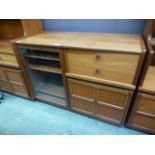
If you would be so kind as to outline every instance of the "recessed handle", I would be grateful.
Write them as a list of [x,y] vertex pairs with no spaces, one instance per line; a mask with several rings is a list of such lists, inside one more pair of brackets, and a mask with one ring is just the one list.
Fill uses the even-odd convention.
[[97,54],[96,56],[96,60],[100,60],[101,59],[101,55]]

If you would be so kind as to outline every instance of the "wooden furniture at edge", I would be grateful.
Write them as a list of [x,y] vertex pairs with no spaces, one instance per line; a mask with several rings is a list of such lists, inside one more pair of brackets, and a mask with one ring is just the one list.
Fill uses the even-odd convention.
[[27,72],[27,68],[22,57],[21,50],[24,47],[43,49],[45,48],[53,48],[60,49],[63,56],[61,60],[64,64],[64,68],[65,76],[67,83],[65,86],[68,91],[69,95],[69,100],[70,102],[69,107],[71,110],[100,119],[117,125],[123,125],[127,114],[128,110],[137,82],[145,55],[146,50],[144,44],[142,36],[138,35],[105,34],[99,33],[79,33],[45,32],[40,34],[18,40],[14,43],[17,49],[17,54],[22,61],[20,62],[24,69],[25,73],[27,77],[27,81],[30,85],[31,93],[33,94],[33,88],[28,77],[29,73]]
[[148,51],[144,67],[141,77],[141,78],[137,93],[135,97],[133,106],[130,113],[129,117],[127,121],[127,126],[132,128],[146,132],[151,134],[155,134],[155,52],[154,54],[155,46],[154,42],[155,32],[155,21],[153,20],[148,20],[144,34],[144,36],[146,40]]
[[11,45],[11,41],[18,38],[29,36],[39,33],[43,30],[42,24],[41,20],[32,20],[26,19],[22,20],[18,19],[1,19],[0,22],[0,90],[2,90],[8,92],[28,98],[29,98],[29,95],[23,74],[23,73],[19,65],[15,55],[14,50],[17,50]]

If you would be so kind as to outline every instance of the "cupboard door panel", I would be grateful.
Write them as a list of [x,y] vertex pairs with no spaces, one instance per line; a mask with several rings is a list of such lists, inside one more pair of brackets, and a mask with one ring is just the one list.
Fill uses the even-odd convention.
[[155,96],[151,95],[149,95],[142,93],[138,93],[135,100],[133,109],[132,110],[130,114],[128,122],[128,126],[140,130],[153,134],[155,134]]
[[93,115],[94,111],[94,103],[90,101],[87,101],[82,99],[74,98],[74,96],[71,100],[70,106],[72,107],[70,108],[76,111],[80,111],[78,112],[85,113],[91,115]]
[[5,71],[0,69],[0,80],[7,81],[7,78],[5,74]]
[[0,90],[7,91],[8,92],[12,92],[11,88],[8,82],[2,81],[0,81]]
[[24,97],[28,97],[28,94],[26,89],[24,85],[21,85],[11,84],[13,91],[16,95],[19,95]]
[[126,116],[130,103],[132,96],[132,92],[125,90],[111,87],[103,86],[98,86],[97,96],[97,100],[95,106],[95,115],[100,118],[116,124],[120,125],[124,123]]
[[101,104],[96,104],[95,106],[95,110],[96,116],[102,119],[113,123],[120,124],[122,119],[123,113],[124,112],[108,107],[107,107]]
[[95,90],[92,85],[90,85],[87,83],[74,80],[69,79],[68,81],[69,87],[70,104],[71,109],[72,109],[79,112],[91,115],[93,115],[94,111],[94,106],[95,94]]
[[126,104],[128,96],[128,92],[127,91],[113,88],[103,87],[104,88],[100,88],[98,94],[98,101],[105,103],[106,103],[116,106],[124,108]]
[[14,71],[6,71],[9,81],[9,82],[18,83],[22,84],[23,83],[23,79],[21,73],[21,71],[16,71],[12,70]]
[[134,127],[138,128],[139,129],[140,128],[141,129],[149,132],[155,134],[155,119],[153,118],[143,116],[136,114],[133,118],[133,122],[132,122]]
[[68,73],[70,73],[87,76],[113,81],[131,84],[133,84],[136,74],[136,72],[138,64],[140,57],[139,55],[128,54],[120,53],[115,53],[103,51],[102,52],[96,51],[76,50],[67,49],[65,54],[66,54],[67,69]]
[[139,99],[139,101],[137,109],[138,112],[142,112],[154,115],[155,117],[155,97],[151,97],[150,95],[150,97],[146,95],[142,95]]
[[75,96],[75,95],[77,96],[86,97],[84,98],[94,99],[94,88],[87,85],[85,85],[81,83],[82,84],[78,83],[72,82],[71,87],[72,95]]

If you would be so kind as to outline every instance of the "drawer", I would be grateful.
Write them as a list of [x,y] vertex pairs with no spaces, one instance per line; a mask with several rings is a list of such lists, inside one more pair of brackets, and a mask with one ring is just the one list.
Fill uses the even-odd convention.
[[94,111],[94,106],[95,92],[95,88],[87,83],[79,81],[73,80],[68,80],[69,91],[70,101],[70,105],[71,109],[72,109],[79,112],[85,113],[91,115],[93,115]]
[[137,99],[137,103],[138,101],[137,105],[138,103],[136,111],[137,112],[141,113],[141,111],[144,115],[146,112],[146,116],[148,114],[154,115],[155,117],[155,96],[148,95],[142,94],[140,96],[140,93]]
[[147,132],[153,134],[151,133],[155,134],[155,96],[151,95],[149,95],[142,93],[138,93],[134,102],[134,107],[132,109],[131,113],[130,113],[128,122],[127,122],[129,127],[133,127],[133,128]]
[[11,88],[8,82],[2,81],[0,81],[0,90],[7,91],[8,92],[12,92]]
[[113,81],[131,84],[133,84],[135,78],[138,65],[140,56],[138,55],[120,53],[108,52],[87,51],[85,50],[75,50],[67,49],[65,53],[66,58],[67,72],[69,73],[87,76]]
[[14,55],[0,54],[0,62],[4,63],[2,62],[14,64],[18,64],[16,59],[15,55]]
[[95,104],[95,115],[99,118],[107,121],[113,123],[120,124],[122,120],[123,115],[123,111],[117,110],[107,106],[101,104],[101,103],[99,104]]
[[0,80],[7,81],[7,77],[6,76],[5,71],[0,69]]
[[11,84],[11,86],[13,90],[14,94],[19,95],[25,97],[29,97],[28,93],[24,85],[21,85]]
[[23,84],[23,79],[21,73],[21,71],[13,70],[7,70],[6,73],[8,77],[9,82],[16,83]]
[[135,128],[143,130],[153,134],[155,134],[155,118],[148,117],[137,114],[135,115],[134,115],[133,119],[132,124]]
[[102,87],[98,89],[98,102],[111,105],[112,107],[116,107],[124,109],[124,107],[125,107],[128,100],[129,92],[129,91],[118,89],[116,88]]

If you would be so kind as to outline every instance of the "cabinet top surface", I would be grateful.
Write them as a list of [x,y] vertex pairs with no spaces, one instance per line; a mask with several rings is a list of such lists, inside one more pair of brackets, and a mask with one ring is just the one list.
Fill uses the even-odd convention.
[[144,52],[146,51],[143,39],[141,35],[132,35],[120,34],[100,33],[93,33],[73,32],[43,32],[43,33],[29,37],[21,39],[16,41],[17,44],[36,45],[40,45],[47,46],[65,48],[76,48],[85,49],[100,50],[104,50],[124,52],[128,52],[139,53]]

